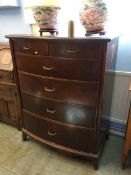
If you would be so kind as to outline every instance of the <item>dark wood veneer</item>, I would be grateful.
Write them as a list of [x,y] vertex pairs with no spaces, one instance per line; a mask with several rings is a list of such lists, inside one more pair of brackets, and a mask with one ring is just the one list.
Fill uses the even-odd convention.
[[[70,124],[75,125],[84,126],[90,128],[95,128],[96,109],[95,107],[83,106],[72,104],[72,105],[68,103],[69,104],[57,102],[49,100],[45,100],[34,96],[26,93],[22,92],[22,100],[23,108],[36,114],[42,115],[44,117]],[[33,108],[31,107],[34,106]],[[31,100],[31,104],[30,102]]]
[[1,121],[8,124],[12,125],[18,128],[19,130],[20,126],[20,117],[18,99],[17,90],[14,78],[14,75],[12,61],[10,52],[10,48],[8,44],[0,44],[0,121]]
[[92,160],[95,169],[98,169],[98,162],[103,145],[105,140],[105,136],[108,131],[107,128],[101,128],[101,107],[103,90],[107,48],[112,53],[107,56],[108,61],[113,55],[114,51],[110,49],[112,45],[115,40],[112,40],[108,46],[110,39],[102,36],[98,37],[77,38],[69,39],[71,38],[47,37],[41,37],[16,36],[9,36],[15,70],[15,74],[17,79],[17,87],[18,87],[21,104],[22,124],[22,139],[26,140],[27,134],[39,141],[57,149],[77,156],[83,156]]
[[[54,99],[70,103],[82,104],[84,105],[93,106],[95,107],[97,102],[98,94],[98,87],[99,87],[98,83],[82,82],[80,81],[74,82],[70,80],[57,79],[45,77],[41,77],[22,72],[18,72],[20,87],[23,90],[31,93],[37,96],[45,98]],[[87,97],[88,95],[88,99]]]
[[14,40],[14,51],[17,53],[22,53],[36,55],[44,55],[44,56],[48,55],[48,45],[45,41],[44,44],[41,40],[41,42],[37,41],[34,42],[34,44],[32,44],[32,41],[28,40],[20,39],[22,40]]
[[40,75],[56,77],[61,78],[70,79],[90,81],[98,81],[99,77],[100,63],[100,61],[88,61],[84,59],[85,60],[77,60],[66,58],[65,59],[53,57],[44,57],[19,54],[16,54],[16,59],[17,69],[21,71],[25,71],[26,72]]
[[[48,140],[57,144],[67,146],[67,147],[85,151],[94,152],[96,152],[95,144],[94,140],[95,135],[94,134],[94,130],[79,129],[69,125],[68,127],[64,125],[59,125],[55,123],[49,122],[43,119],[44,120],[38,119],[40,118],[35,117],[24,111],[24,128],[34,134],[46,140]],[[86,139],[86,143],[85,141]]]
[[101,58],[101,45],[99,40],[95,42],[93,41],[87,41],[86,44],[81,40],[81,42],[77,41],[68,41],[64,42],[62,40],[60,43],[60,41],[56,43],[57,42],[51,43],[49,45],[49,55],[51,56],[60,57],[69,58],[86,59],[90,59],[94,60],[92,59],[98,60],[96,59],[100,60]]

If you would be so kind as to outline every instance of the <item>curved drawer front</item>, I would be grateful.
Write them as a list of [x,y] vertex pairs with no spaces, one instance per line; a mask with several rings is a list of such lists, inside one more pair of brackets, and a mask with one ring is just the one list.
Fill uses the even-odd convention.
[[57,43],[50,43],[49,46],[49,54],[50,56],[61,57],[72,58],[83,59],[100,59],[101,57],[101,46],[100,41],[93,41],[89,40],[81,41],[76,40],[74,41],[67,41],[61,42],[63,41],[57,41]]
[[100,63],[99,61],[93,61],[81,60],[63,59],[47,57],[37,57],[22,55],[16,55],[16,62],[18,70],[19,70],[35,74],[46,76],[56,77],[61,78],[78,80],[97,81],[98,81],[99,77]]
[[85,82],[81,82],[77,81],[78,82],[60,80],[51,78],[39,77],[34,75],[31,75],[27,73],[22,72],[24,73],[19,72],[19,80],[20,88],[25,91],[29,92],[37,96],[43,97],[51,99],[54,99],[66,102],[80,104],[92,106],[96,106],[98,93],[98,84],[91,84],[84,81]]
[[47,56],[48,54],[48,43],[46,42],[44,42],[40,40],[28,40],[30,39],[26,40],[22,39],[17,40],[18,39],[14,40],[14,45],[15,53],[31,54],[32,55],[42,55]]
[[24,128],[34,134],[44,139],[60,145],[75,149],[84,151],[93,152],[95,151],[94,136],[94,130],[90,130],[77,128],[76,127],[66,126],[62,125],[47,121],[31,115],[28,113],[24,112],[23,114],[24,120]]
[[88,128],[93,128],[95,127],[96,109],[97,108],[92,107],[69,104],[61,103],[53,101],[47,100],[42,99],[23,92],[22,93],[22,100],[23,108],[27,110],[33,112],[31,113],[37,114],[46,118],[59,121],[65,123],[72,124],[70,125],[84,126]]

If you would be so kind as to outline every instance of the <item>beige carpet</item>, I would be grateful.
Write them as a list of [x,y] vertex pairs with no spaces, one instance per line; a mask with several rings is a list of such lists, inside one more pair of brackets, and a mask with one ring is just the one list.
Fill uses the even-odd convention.
[[123,146],[123,139],[119,137],[114,136],[110,136],[110,137],[105,146],[103,152],[100,162],[99,170],[95,171],[90,161],[83,159],[70,157],[62,154],[36,142],[33,140],[29,140],[24,143],[21,139],[21,132],[14,128],[10,126],[0,123],[0,175],[131,175],[131,159],[130,164],[125,170],[121,170],[120,165],[121,153]]

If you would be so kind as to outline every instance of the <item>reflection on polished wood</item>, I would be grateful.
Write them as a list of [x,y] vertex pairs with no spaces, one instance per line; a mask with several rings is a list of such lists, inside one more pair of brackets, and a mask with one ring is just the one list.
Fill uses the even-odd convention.
[[[112,40],[108,37],[98,37],[72,38],[26,36],[14,35],[9,37],[12,53],[15,72],[17,79],[17,86],[21,103],[22,119],[22,130],[23,134],[22,137],[25,141],[27,135],[39,141],[60,151],[76,156],[82,156],[91,160],[95,169],[98,169],[99,158],[108,132],[107,126],[102,126],[102,119],[101,110],[105,67],[110,67],[107,63],[112,64],[112,66],[115,70],[116,57],[112,52],[112,44],[116,43],[116,47],[119,39],[117,37]],[[113,54],[113,62],[108,61]],[[23,49],[23,47],[30,48],[28,49]],[[117,53],[117,46],[116,48],[115,53]]]

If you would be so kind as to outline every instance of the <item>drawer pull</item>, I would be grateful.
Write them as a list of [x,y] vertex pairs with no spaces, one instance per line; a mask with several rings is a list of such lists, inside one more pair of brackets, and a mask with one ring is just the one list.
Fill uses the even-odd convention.
[[23,49],[25,50],[29,50],[31,48],[27,47],[24,46]]
[[42,68],[45,70],[53,70],[55,68],[53,67],[49,67],[43,66]]
[[48,135],[53,136],[57,135],[56,134],[56,132],[52,133],[54,132],[48,131]]
[[55,91],[54,87],[53,89],[48,89],[50,88],[45,87],[45,91],[50,92],[54,92]]
[[38,53],[36,50],[35,52],[36,56]]
[[55,110],[51,110],[47,108],[46,111],[47,112],[53,114],[57,111]]
[[67,50],[67,53],[78,53],[78,51],[76,50]]

